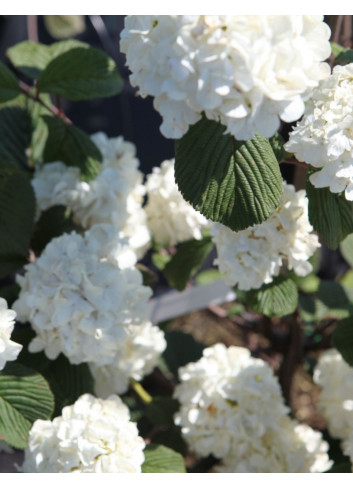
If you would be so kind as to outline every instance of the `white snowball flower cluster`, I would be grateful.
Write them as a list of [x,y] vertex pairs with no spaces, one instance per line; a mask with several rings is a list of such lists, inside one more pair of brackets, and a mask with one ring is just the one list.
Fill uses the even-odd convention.
[[233,16],[229,15],[197,16],[146,15],[142,16],[128,16],[125,21],[125,27],[121,34],[120,49],[126,54],[127,64],[132,72],[130,79],[132,85],[139,87],[140,96],[154,95],[154,105],[163,117],[161,131],[166,137],[181,138],[190,125],[196,123],[204,112],[207,118],[221,122],[227,127],[227,131],[239,139],[251,139],[256,131],[266,137],[272,136],[279,127],[280,119],[289,123],[300,118],[304,111],[304,102],[318,82],[330,74],[329,64],[321,62],[329,57],[331,50],[329,42],[330,29],[323,21],[323,16],[294,16],[288,15],[266,16]]
[[329,187],[330,191],[334,193],[345,192],[345,198],[353,202],[353,137],[352,133],[353,113],[353,63],[343,66],[335,66],[332,75],[320,83],[319,87],[314,91],[311,99],[306,108],[304,116],[291,133],[289,140],[285,146],[286,150],[295,154],[297,159],[321,169],[310,176],[311,183],[318,188]]
[[333,349],[329,349],[320,355],[318,362],[314,370],[314,381],[321,387],[321,391],[319,400],[318,407],[324,416],[328,424],[328,430],[332,437],[344,439],[350,434],[353,428],[353,368],[348,365],[337,350]]
[[230,285],[236,285],[243,290],[255,289],[272,282],[274,277],[278,275],[282,266],[286,265],[288,269],[293,269],[297,275],[304,276],[311,272],[313,266],[307,261],[320,246],[318,238],[314,233],[308,218],[308,200],[304,190],[295,191],[294,186],[284,183],[283,193],[278,207],[269,219],[259,224],[238,232],[234,232],[221,224],[217,223],[213,224],[211,228],[212,238],[217,247],[218,257],[215,262],[219,268],[220,272],[224,274],[226,282]]
[[143,451],[145,444],[142,438],[138,435],[136,424],[130,421],[130,414],[127,407],[118,396],[111,396],[105,400],[98,399],[89,394],[84,394],[71,406],[63,407],[62,416],[57,417],[52,421],[36,420],[29,433],[29,443],[25,453],[25,458],[22,468],[22,472],[33,473],[140,473],[144,457]]
[[72,363],[91,362],[101,365],[113,363],[118,352],[120,343],[127,335],[126,329],[129,325],[140,324],[146,321],[148,313],[148,300],[152,293],[151,289],[142,285],[142,274],[135,266],[136,256],[130,248],[126,239],[120,235],[116,227],[105,225],[96,225],[82,236],[74,232],[55,238],[48,244],[40,257],[34,262],[26,266],[26,274],[17,278],[21,288],[19,298],[13,305],[20,321],[29,321],[37,335],[29,345],[29,351],[34,352],[44,350],[49,359],[55,359],[62,351]]
[[78,168],[68,167],[62,162],[49,163],[36,170],[32,183],[40,211],[55,205],[67,205],[72,209],[75,222],[86,229],[96,224],[106,223],[119,227],[130,240],[130,244],[141,258],[150,245],[150,234],[146,224],[146,217],[143,205],[145,190],[143,183],[143,174],[138,170],[139,162],[136,156],[136,147],[131,143],[127,142],[121,137],[109,138],[103,133],[98,133],[92,136],[93,141],[102,153],[103,158],[101,171],[96,178],[89,182],[80,181],[80,172]]
[[0,297],[0,371],[5,367],[7,361],[11,361],[16,360],[23,346],[15,342],[10,339],[12,331],[13,331],[15,322],[16,314],[14,310],[8,308],[6,300]]
[[299,424],[287,417],[283,417],[279,421],[276,429],[271,426],[260,439],[240,440],[236,450],[229,453],[216,468],[216,472],[237,473],[298,473],[309,472],[313,473],[324,472],[330,469],[332,463],[328,458],[328,443],[322,440],[322,434],[306,425]]
[[130,325],[127,329],[127,335],[121,341],[119,348],[119,352],[113,364],[99,367],[95,364],[90,364],[90,368],[95,382],[95,392],[97,396],[104,398],[113,392],[119,394],[126,392],[128,388],[130,378],[140,381],[146,375],[150,373],[156,365],[158,358],[167,346],[164,334],[159,328],[148,321],[140,325]]
[[191,448],[199,456],[213,455],[223,460],[215,470],[229,472],[310,472],[327,470],[331,466],[327,455],[328,445],[321,440],[321,434],[312,430],[308,427],[301,428],[287,416],[288,409],[284,404],[279,385],[269,365],[260,359],[252,358],[246,348],[232,346],[227,349],[224,344],[217,344],[204,350],[203,357],[197,362],[189,364],[179,369],[180,384],[176,387],[175,394],[181,405],[179,412],[175,416],[175,424],[182,426],[182,433]]
[[145,209],[147,216],[147,223],[153,237],[157,243],[165,245],[174,245],[190,239],[202,239],[202,230],[208,227],[208,220],[200,213],[193,208],[183,197],[175,181],[174,174],[174,160],[164,160],[159,167],[154,167],[151,174],[147,175],[146,184],[148,200]]

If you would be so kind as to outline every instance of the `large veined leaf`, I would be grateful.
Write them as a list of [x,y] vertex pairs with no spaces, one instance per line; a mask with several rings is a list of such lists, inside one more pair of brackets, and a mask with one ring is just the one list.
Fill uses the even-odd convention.
[[37,88],[41,93],[50,93],[60,95],[72,100],[87,100],[102,97],[110,97],[119,93],[123,86],[123,81],[117,70],[114,60],[108,56],[102,51],[92,48],[88,48],[76,47],[54,58],[45,68],[38,79]]
[[14,66],[22,73],[30,78],[37,79],[39,78],[42,72],[51,61],[56,57],[73,48],[79,47],[88,49],[90,45],[77,40],[72,39],[54,43],[48,46],[37,42],[29,41],[24,41],[13,46],[7,50],[6,55]]
[[5,107],[0,110],[0,161],[14,164],[15,166],[24,168],[28,167],[28,161],[26,151],[29,146],[30,146],[32,134],[32,122],[31,117],[27,110],[20,107],[10,106],[12,107]]
[[33,423],[36,419],[49,419],[52,413],[54,405],[53,396],[45,379],[35,371],[29,368],[15,362],[9,362],[0,373],[0,439],[4,441],[15,448],[24,449],[27,445],[28,433]]
[[200,240],[190,240],[185,242],[180,245],[175,255],[168,262],[164,268],[163,272],[167,279],[170,285],[180,291],[185,288],[190,278],[197,272],[212,249],[214,245],[209,237],[207,237]]
[[298,301],[298,291],[294,281],[290,278],[283,276],[279,276],[274,278],[273,282],[264,285],[260,288],[247,293],[248,305],[255,311],[270,317],[277,316],[279,317],[293,313],[297,307]]
[[87,180],[93,179],[100,172],[102,156],[100,152],[89,136],[78,128],[71,124],[67,124],[58,117],[44,115],[43,118],[48,128],[48,135],[44,151],[44,162],[62,161],[69,166],[77,166],[80,170],[82,179]]
[[337,324],[332,337],[334,346],[341,354],[344,360],[351,366],[353,366],[353,316],[340,320]]
[[0,62],[0,102],[2,103],[17,97],[21,91],[21,89],[17,80],[13,73],[8,69],[4,63]]
[[306,185],[306,190],[309,201],[308,209],[310,222],[314,229],[322,238],[327,244],[329,248],[336,249],[341,241],[349,234],[353,232],[353,202],[346,200],[344,195],[333,193],[327,188],[315,188],[310,182],[309,177],[313,172],[309,170]]
[[186,471],[183,457],[178,453],[171,449],[161,445],[150,444],[144,449],[145,460],[142,466],[142,473],[185,473]]
[[211,220],[220,222],[235,231],[241,230],[264,221],[272,214],[278,205],[283,187],[282,179],[277,159],[268,140],[257,134],[251,141],[238,141],[229,134],[224,134],[226,128],[221,124],[203,117],[199,122],[192,126],[186,134],[175,143],[175,178],[182,195],[196,209]]
[[11,256],[16,262],[19,257],[26,258],[28,254],[31,235],[34,224],[35,206],[35,196],[28,176],[22,171],[18,171],[14,168],[3,165],[0,169],[0,256]]

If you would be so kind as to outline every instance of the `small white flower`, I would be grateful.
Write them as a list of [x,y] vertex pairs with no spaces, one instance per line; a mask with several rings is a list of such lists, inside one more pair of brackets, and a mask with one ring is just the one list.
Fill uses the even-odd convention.
[[17,357],[23,346],[15,342],[10,339],[15,324],[16,312],[13,310],[8,308],[6,300],[0,297],[0,371],[5,367],[7,361],[11,361],[16,360]]
[[293,269],[297,275],[304,276],[311,272],[312,267],[308,260],[320,245],[317,236],[313,233],[313,229],[309,222],[308,215],[308,200],[304,190],[296,191],[293,186],[284,183],[283,192],[279,206],[267,220],[259,224],[238,232],[234,232],[228,228],[218,223],[213,224],[211,228],[212,238],[217,247],[218,257],[215,263],[218,265],[220,272],[224,274],[226,282],[230,285],[236,285],[243,290],[255,289],[272,282],[274,277],[278,275],[282,266],[286,265],[289,269]]
[[130,325],[127,329],[127,335],[119,342],[117,355],[114,364],[98,367],[93,363],[90,364],[90,368],[95,381],[95,393],[100,397],[104,398],[112,393],[121,394],[126,392],[128,388],[130,378],[140,381],[143,377],[151,372],[156,365],[159,357],[166,347],[166,343],[163,331],[148,321],[140,325]]
[[120,50],[126,54],[127,64],[131,71],[130,81],[133,86],[138,86],[140,95],[144,97],[150,95],[154,96],[154,105],[164,119],[160,130],[166,137],[179,138],[186,133],[190,125],[195,124],[204,112],[209,119],[222,122],[230,133],[238,139],[250,139],[256,131],[269,138],[279,127],[280,119],[287,122],[296,121],[304,112],[304,102],[318,82],[329,75],[330,70],[328,64],[323,62],[330,54],[330,29],[323,21],[323,16],[268,16],[220,15],[208,16],[148,15],[144,16],[126,16],[125,27],[121,34]]
[[184,199],[175,182],[174,173],[174,160],[166,160],[161,163],[160,167],[154,167],[151,174],[147,175],[146,185],[148,200],[145,209],[147,216],[147,224],[156,242],[163,245],[174,245],[190,239],[196,239],[198,240],[202,238],[202,230],[208,227],[208,221],[202,214],[197,211]]
[[304,116],[291,133],[289,140],[285,146],[286,150],[295,154],[297,159],[321,169],[310,176],[310,182],[317,188],[323,188],[328,187],[333,194],[343,192],[347,200],[353,201],[353,137],[352,133],[353,113],[353,63],[343,66],[336,66],[331,76],[321,82],[318,88],[314,90],[312,97],[305,110]]
[[130,414],[128,409],[118,396],[111,396],[105,400],[98,399],[89,394],[84,394],[71,406],[64,407],[61,415],[52,421],[36,420],[30,431],[28,447],[25,451],[25,459],[21,471],[29,473],[73,473],[77,472],[90,473],[140,473],[144,457],[143,451],[145,444],[142,438],[138,435],[136,424],[130,421]]
[[98,365],[113,363],[121,341],[127,336],[126,328],[131,324],[139,324],[146,321],[148,313],[148,300],[152,292],[150,288],[142,285],[142,274],[134,265],[137,257],[130,248],[127,239],[123,237],[115,227],[107,225],[96,225],[82,236],[74,232],[55,238],[48,244],[40,257],[34,262],[27,265],[25,275],[17,278],[21,288],[18,300],[14,304],[20,321],[29,321],[37,335],[29,345],[29,350],[33,352],[44,350],[49,359],[54,359],[63,352],[74,365],[83,362],[94,362]]
[[348,365],[337,350],[333,349],[329,349],[320,355],[318,362],[314,370],[314,381],[321,387],[321,391],[319,400],[318,407],[324,416],[328,424],[328,429],[332,437],[344,439],[350,434],[353,426],[353,368]]

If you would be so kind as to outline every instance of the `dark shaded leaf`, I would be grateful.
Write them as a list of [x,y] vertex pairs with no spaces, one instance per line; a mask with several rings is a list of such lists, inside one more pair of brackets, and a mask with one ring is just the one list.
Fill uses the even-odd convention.
[[69,166],[74,166],[79,167],[82,179],[86,180],[90,180],[96,177],[100,170],[101,166],[102,156],[100,152],[88,135],[73,125],[67,124],[57,117],[44,115],[43,118],[48,128],[49,133],[44,151],[44,162],[62,161]]
[[316,188],[310,183],[309,178],[313,172],[309,170],[306,186],[306,190],[309,201],[308,209],[309,213],[309,219],[314,229],[322,238],[327,244],[330,249],[336,249],[341,241],[349,234],[353,232],[353,202],[345,200],[344,195],[332,193],[328,188]]
[[175,178],[182,195],[196,209],[211,220],[220,222],[233,230],[238,231],[262,222],[268,218],[278,206],[283,187],[279,166],[275,155],[268,140],[257,134],[251,141],[238,141],[229,134],[223,134],[226,128],[218,122],[208,120],[204,118],[190,128],[188,132],[179,140],[175,144]]
[[177,378],[178,376],[178,368],[185,365],[190,362],[195,362],[201,358],[203,353],[204,345],[196,341],[191,335],[178,331],[165,332],[165,338],[167,342],[167,347],[163,354],[163,357],[171,373]]
[[270,317],[279,316],[279,317],[293,313],[297,307],[298,301],[298,291],[296,286],[292,279],[284,276],[279,276],[274,278],[273,282],[264,285],[259,289],[249,291],[247,295],[248,304],[254,311]]
[[95,98],[108,97],[114,96],[122,90],[123,84],[122,79],[117,70],[114,60],[107,55],[102,51],[93,48],[79,47],[75,47],[54,58],[46,67],[41,74],[38,80],[37,87],[38,91],[42,93],[50,93],[63,96],[71,100],[87,100]]
[[7,68],[5,64],[0,61],[0,101],[1,103],[15,98],[21,93],[21,89],[17,80],[13,73]]
[[167,279],[170,285],[180,291],[184,289],[192,276],[195,275],[213,248],[214,246],[211,239],[207,237],[200,240],[190,240],[183,243],[178,247],[177,251],[168,262],[164,268],[163,273]]

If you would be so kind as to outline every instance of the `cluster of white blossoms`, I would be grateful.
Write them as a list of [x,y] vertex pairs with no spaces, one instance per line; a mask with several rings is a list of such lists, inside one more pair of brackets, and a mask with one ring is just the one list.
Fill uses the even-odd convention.
[[150,245],[150,234],[146,224],[146,216],[143,206],[145,191],[143,183],[143,174],[138,170],[139,162],[136,156],[136,147],[131,143],[127,142],[121,137],[109,138],[103,133],[98,133],[92,136],[93,141],[102,153],[103,158],[101,170],[95,179],[89,182],[80,181],[80,170],[75,167],[69,167],[61,162],[49,163],[36,170],[32,183],[35,193],[39,210],[43,211],[54,205],[68,205],[72,210],[75,222],[87,230],[95,224],[107,223],[119,227],[129,239],[130,244],[140,259]]
[[56,417],[53,421],[39,420],[35,421],[29,433],[29,442],[25,452],[25,459],[21,471],[29,473],[140,473],[144,457],[145,442],[138,434],[136,424],[130,421],[130,414],[127,407],[118,396],[111,396],[105,400],[98,399],[91,395],[85,393],[71,406],[63,407],[62,416]]
[[209,119],[219,121],[226,126],[227,131],[239,139],[251,139],[256,131],[266,137],[272,136],[279,127],[280,121],[291,122],[299,119],[304,111],[304,102],[321,79],[326,78],[330,72],[329,64],[322,62],[329,57],[331,50],[329,41],[330,29],[323,21],[323,16],[278,15],[274,16],[241,16],[223,15],[203,16],[147,15],[143,16],[126,16],[125,27],[121,34],[120,49],[126,54],[127,64],[131,71],[130,81],[133,86],[138,86],[140,96],[154,95],[154,106],[162,116],[161,133],[167,137],[180,139],[190,126],[200,120],[202,112]]
[[318,407],[324,416],[328,424],[328,429],[331,436],[335,438],[346,439],[353,429],[353,368],[348,365],[337,350],[333,349],[329,349],[320,355],[318,362],[314,370],[314,381],[321,387],[321,391],[319,400]]
[[157,363],[158,358],[166,348],[166,342],[163,331],[148,321],[140,325],[130,325],[126,330],[127,334],[121,341],[119,348],[119,354],[116,355],[114,362],[110,365],[97,366],[95,363],[90,364],[90,369],[94,379],[95,385],[95,392],[97,396],[104,398],[113,392],[119,394],[125,393],[128,389],[130,378],[139,381],[153,370]]
[[155,241],[160,244],[165,245],[174,245],[190,239],[196,239],[198,240],[202,238],[202,230],[209,226],[208,221],[204,216],[193,208],[183,197],[175,181],[174,172],[174,160],[164,160],[159,167],[154,167],[151,174],[147,175],[146,183],[147,195],[148,199],[145,209],[147,216],[147,224]]
[[8,307],[6,300],[0,297],[0,371],[6,366],[6,362],[16,360],[23,346],[11,340],[11,334],[14,328],[16,313],[13,309],[8,309]]
[[229,285],[237,285],[239,289],[246,290],[255,289],[272,282],[274,277],[279,274],[281,267],[285,265],[289,270],[293,269],[297,275],[304,276],[311,272],[313,266],[307,261],[320,245],[317,235],[313,233],[313,229],[308,218],[308,200],[304,190],[295,191],[294,186],[284,183],[283,192],[279,206],[267,220],[259,224],[238,232],[234,232],[221,224],[216,223],[212,225],[211,232],[212,238],[217,248],[218,256],[215,262]]
[[175,396],[181,404],[180,410],[175,416],[175,423],[181,426],[183,436],[195,453],[200,456],[213,455],[223,460],[215,469],[220,472],[324,472],[332,466],[327,454],[328,444],[322,440],[321,434],[306,426],[302,426],[290,419],[280,391],[280,387],[269,365],[260,359],[252,358],[246,348],[232,346],[227,349],[224,344],[217,344],[204,350],[203,357],[197,362],[189,364],[179,369],[180,384],[176,387]]
[[152,293],[150,288],[142,285],[142,273],[135,267],[136,256],[129,246],[127,238],[119,236],[118,228],[108,225],[96,225],[82,236],[74,232],[53,239],[46,247],[40,257],[25,267],[26,271],[25,275],[16,277],[21,289],[18,299],[13,305],[20,321],[29,321],[37,335],[30,343],[29,350],[33,352],[44,350],[49,359],[55,359],[60,353],[64,353],[71,363],[94,362],[98,365],[110,364],[114,362],[120,343],[127,336],[126,327],[144,322],[148,313],[148,300]]
[[353,136],[352,132],[353,114],[353,63],[344,66],[336,66],[331,76],[321,82],[318,88],[314,90],[311,98],[307,105],[303,119],[299,122],[291,133],[288,141],[285,146],[286,150],[294,153],[297,159],[321,169],[310,176],[311,183],[318,188],[329,187],[330,191],[334,193],[344,192],[347,200],[353,201]]

